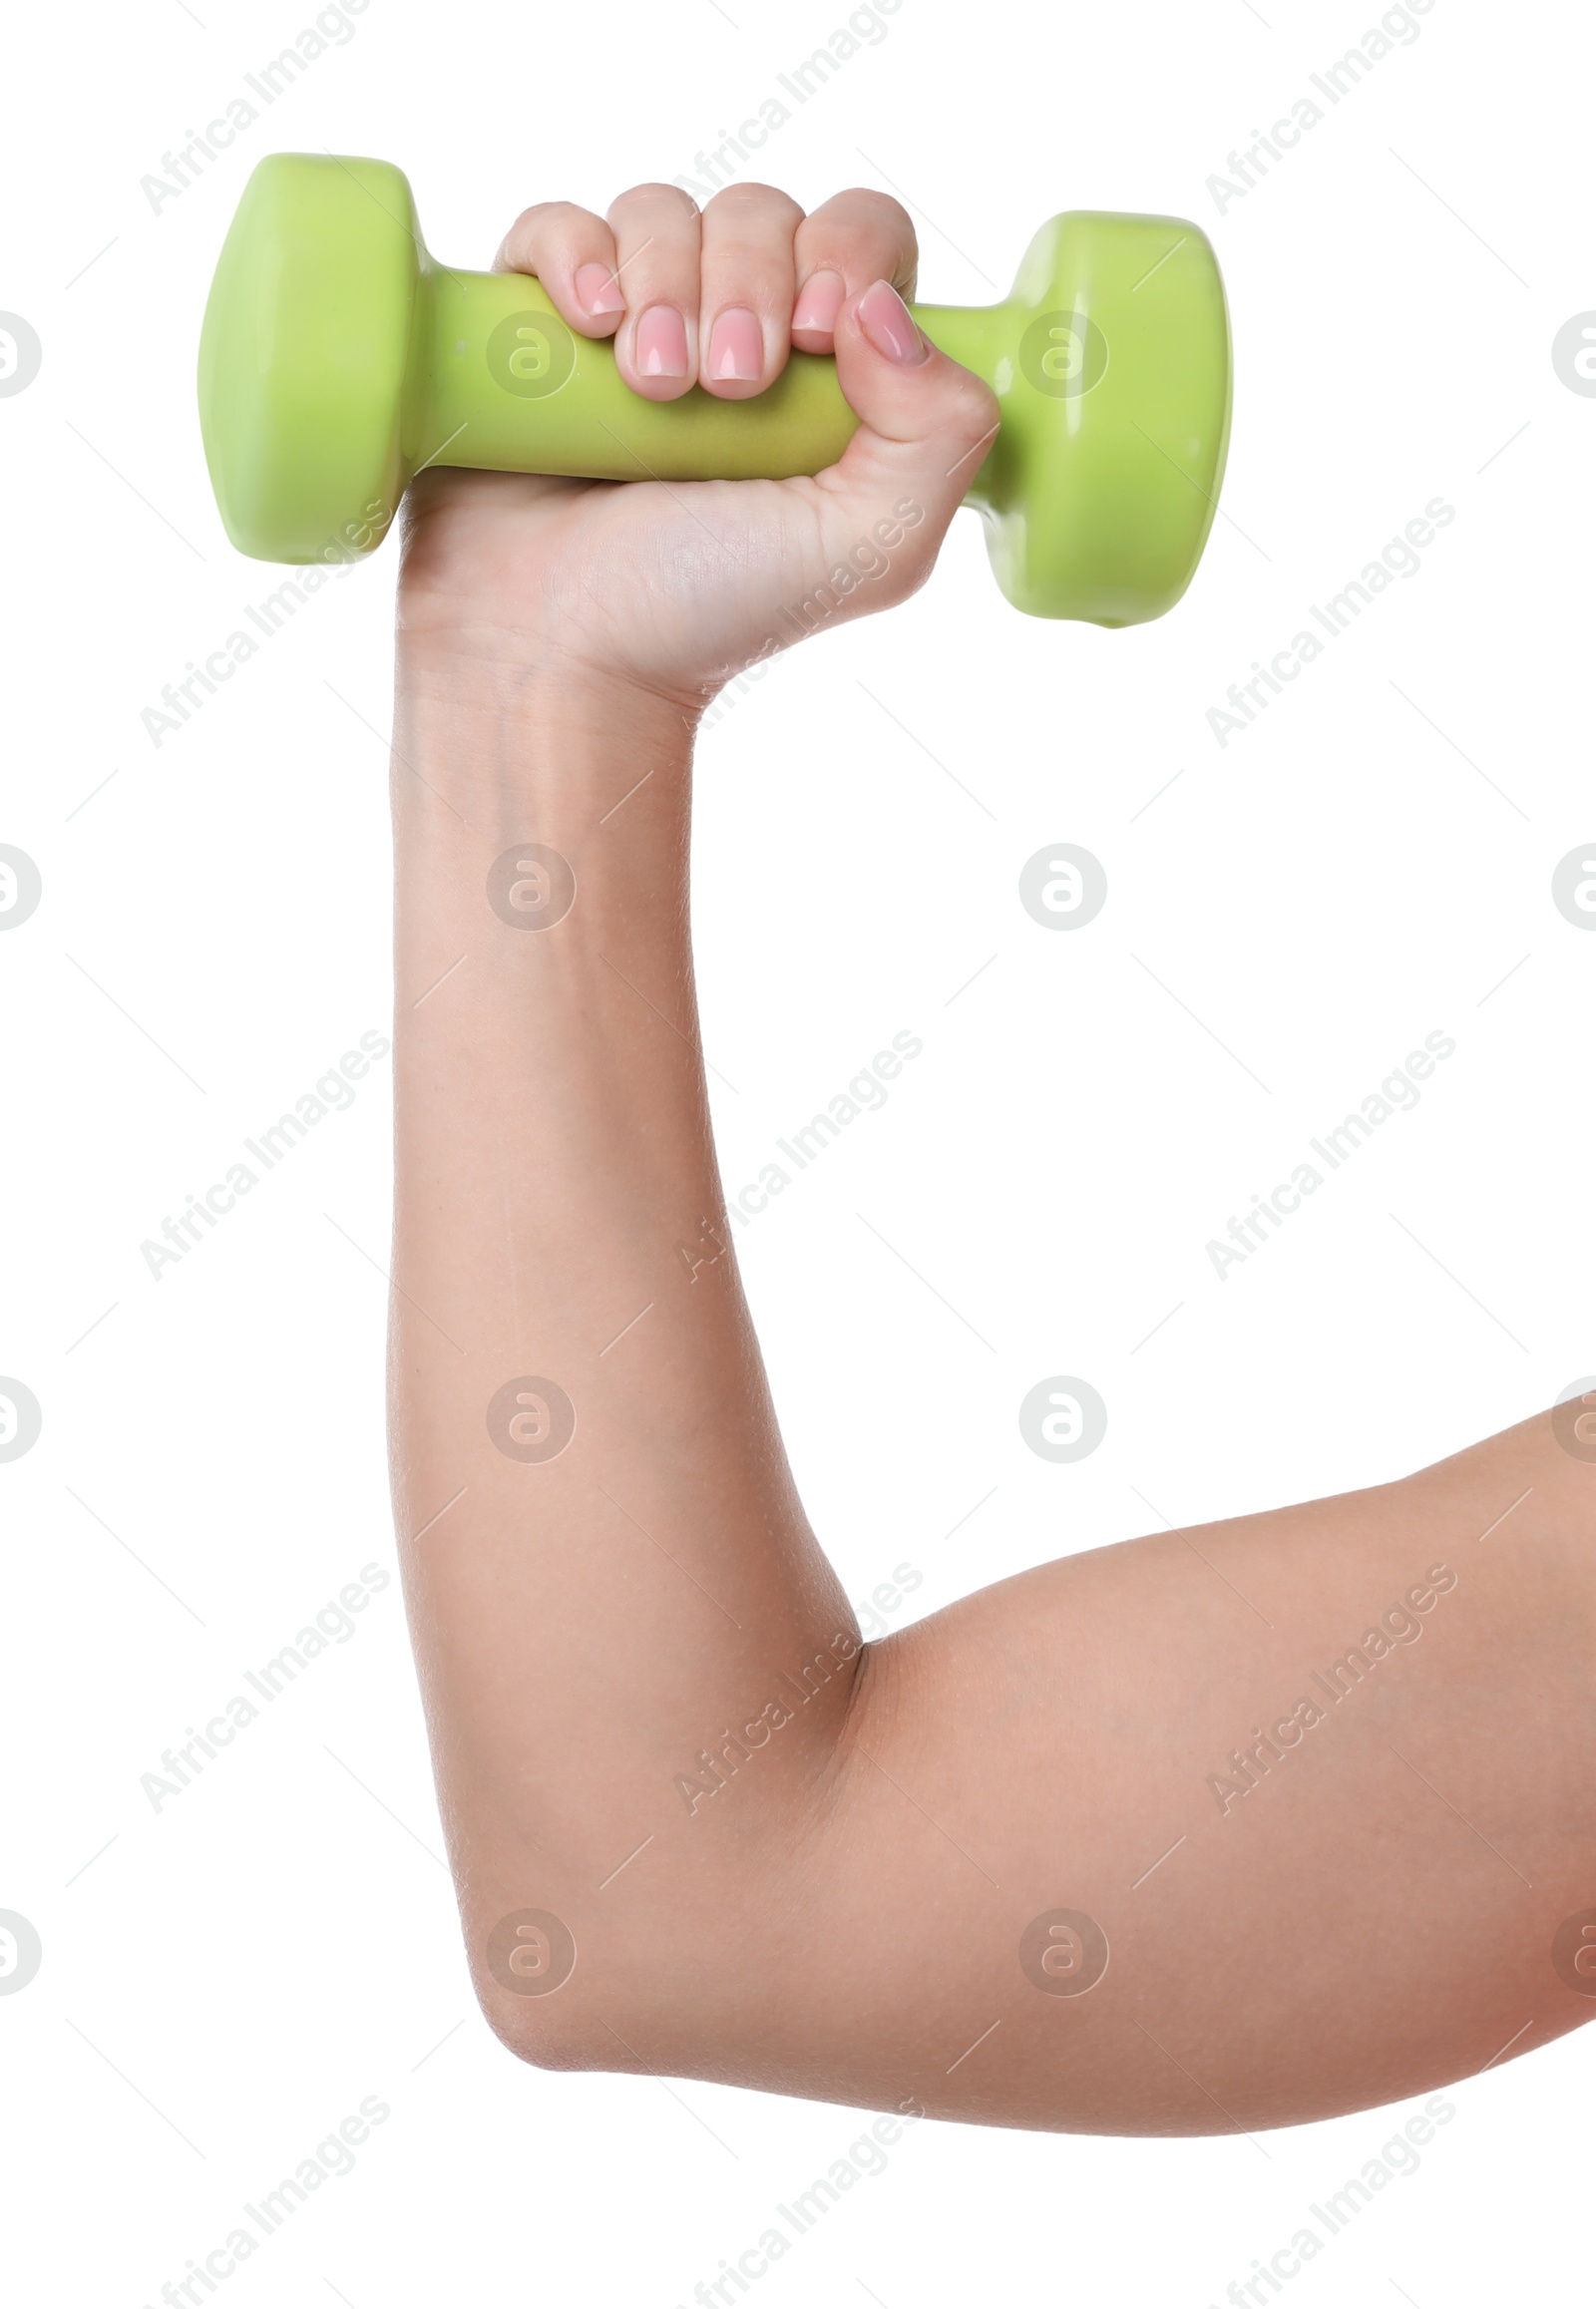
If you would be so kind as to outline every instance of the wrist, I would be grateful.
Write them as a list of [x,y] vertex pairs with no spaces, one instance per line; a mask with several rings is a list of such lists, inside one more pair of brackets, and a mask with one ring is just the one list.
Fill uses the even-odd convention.
[[522,644],[510,655],[476,632],[419,635],[401,630],[396,660],[394,734],[396,807],[420,786],[446,797],[458,791],[480,797],[492,791],[517,796],[601,791],[616,782],[614,798],[647,771],[684,766],[690,759],[696,712],[623,674],[560,649]]
[[689,748],[701,704],[649,687],[621,668],[598,662],[578,649],[519,633],[501,633],[482,627],[418,631],[400,626],[395,659],[396,696],[401,705],[461,730],[510,731],[517,727],[558,725],[574,732]]

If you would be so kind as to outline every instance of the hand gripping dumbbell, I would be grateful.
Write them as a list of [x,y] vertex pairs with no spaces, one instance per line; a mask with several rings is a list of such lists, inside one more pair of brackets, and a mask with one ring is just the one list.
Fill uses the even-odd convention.
[[[610,342],[573,333],[532,276],[453,271],[427,254],[404,174],[374,160],[276,154],[256,166],[227,235],[208,300],[200,347],[200,413],[209,471],[227,536],[243,554],[284,564],[347,559],[379,544],[414,473],[431,464],[615,480],[787,477],[818,472],[840,456],[858,422],[840,392],[833,359],[796,352],[768,391],[736,403],[693,389],[672,403],[649,403],[623,385]],[[1195,224],[1171,217],[1079,211],[1055,216],[1032,237],[1007,300],[982,309],[918,304],[914,316],[933,342],[995,389],[1002,418],[965,499],[983,515],[995,576],[1010,603],[1031,614],[1118,626],[1157,617],[1180,597],[1195,571],[1213,518],[1230,433],[1230,347],[1224,291],[1211,244]]]

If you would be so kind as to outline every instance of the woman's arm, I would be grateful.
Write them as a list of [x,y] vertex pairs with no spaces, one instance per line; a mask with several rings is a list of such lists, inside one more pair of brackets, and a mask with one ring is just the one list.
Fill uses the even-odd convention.
[[[883,591],[918,582],[963,487],[949,467],[978,446],[990,405],[942,357],[874,341],[859,295],[903,221],[873,213],[834,232],[839,369],[865,425],[843,465],[818,483],[609,490],[459,476],[423,496],[406,563],[396,734],[398,1167],[392,1380],[396,1513],[442,1801],[478,1993],[504,2041],[541,2064],[659,2071],[1000,2123],[1103,2130],[1205,2131],[1290,2121],[1420,2091],[1548,2040],[1592,2011],[1552,1963],[1557,1926],[1596,1898],[1596,1840],[1589,1804],[1596,1475],[1538,1420],[1385,1489],[1076,1556],[1005,1582],[868,1649],[794,1491],[736,1269],[708,1126],[686,915],[691,719],[720,672],[754,654],[778,604],[823,580],[838,541],[905,498],[923,514]],[[589,220],[530,252],[552,292],[595,250]],[[705,316],[721,293],[709,211],[702,224]],[[737,294],[760,294],[757,248]]]

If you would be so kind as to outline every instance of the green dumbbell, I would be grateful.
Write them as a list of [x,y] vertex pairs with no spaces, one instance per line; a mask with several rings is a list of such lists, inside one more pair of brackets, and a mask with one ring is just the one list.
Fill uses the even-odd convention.
[[[724,401],[695,388],[673,403],[648,403],[622,384],[609,341],[577,336],[533,277],[448,270],[423,248],[408,181],[394,166],[372,160],[276,154],[254,169],[219,258],[200,341],[200,411],[208,467],[225,531],[241,553],[291,564],[348,559],[379,544],[414,473],[431,464],[618,480],[786,477],[819,471],[839,458],[856,425],[829,358],[794,352],[774,386],[748,401]],[[1031,239],[1009,298],[990,307],[915,306],[927,336],[994,387],[1002,419],[965,500],[983,514],[992,564],[1004,595],[1024,612],[1118,626],[1159,616],[1185,591],[1206,542],[1224,469],[1230,417],[1229,324],[1212,245],[1196,225],[1175,218],[1082,211],[1055,216]]]

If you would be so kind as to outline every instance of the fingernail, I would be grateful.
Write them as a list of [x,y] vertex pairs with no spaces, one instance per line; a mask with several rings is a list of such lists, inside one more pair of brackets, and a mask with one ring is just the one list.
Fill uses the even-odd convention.
[[746,309],[734,308],[720,314],[713,325],[709,345],[708,376],[715,381],[758,381],[763,368],[763,337],[757,317]]
[[929,357],[930,345],[918,329],[902,299],[888,281],[879,279],[866,290],[856,309],[861,328],[874,347],[897,365],[908,366],[919,365]]
[[801,289],[792,317],[791,329],[794,334],[801,332],[831,333],[845,293],[845,283],[841,275],[831,271],[821,271],[812,276]]
[[586,310],[592,317],[603,317],[624,311],[625,300],[612,273],[599,263],[590,262],[578,268],[575,277],[576,291]]
[[651,306],[641,315],[636,326],[633,359],[637,375],[647,378],[680,379],[687,375],[688,366],[686,333],[681,315],[675,308],[662,304]]

